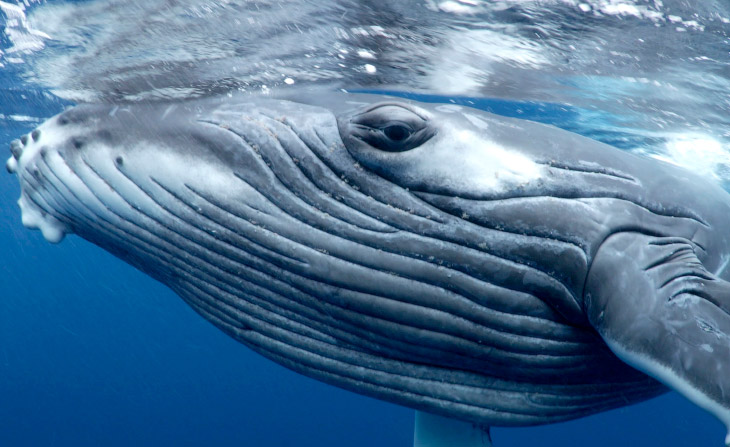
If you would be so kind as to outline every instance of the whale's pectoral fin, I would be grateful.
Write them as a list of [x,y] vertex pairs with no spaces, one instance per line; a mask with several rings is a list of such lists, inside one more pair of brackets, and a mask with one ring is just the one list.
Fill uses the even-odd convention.
[[490,438],[489,427],[469,422],[461,421],[431,414],[426,412],[416,411],[415,419],[414,438],[414,447],[492,447],[491,436]]
[[[654,237],[636,233],[617,233],[608,238],[600,247],[594,259],[587,280],[584,297],[588,318],[614,353],[625,362],[664,383],[715,415],[730,427],[730,291],[730,283],[718,278],[706,270],[696,255],[694,245],[686,239]],[[725,442],[730,443],[730,434]]]

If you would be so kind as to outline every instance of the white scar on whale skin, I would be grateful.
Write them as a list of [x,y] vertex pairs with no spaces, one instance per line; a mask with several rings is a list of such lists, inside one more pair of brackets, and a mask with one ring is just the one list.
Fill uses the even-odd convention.
[[[161,207],[139,188],[154,189],[161,184],[171,188],[181,188],[187,185],[196,189],[212,192],[221,200],[231,200],[258,205],[262,205],[261,195],[247,184],[236,177],[232,170],[223,169],[210,161],[183,154],[176,154],[171,148],[163,146],[148,146],[139,145],[132,147],[124,147],[121,151],[110,149],[106,151],[98,150],[88,155],[88,160],[108,184],[100,184],[96,190],[106,190],[105,203],[122,199],[132,202],[136,208],[131,208],[127,203],[121,202],[114,209],[120,213],[133,213],[128,218],[133,220],[137,209],[148,215],[157,215],[162,212]],[[117,152],[124,153],[124,175],[119,172],[119,168],[112,162]],[[192,202],[197,202],[193,197]]]
[[[427,157],[412,161],[428,174],[438,177],[441,182],[447,181],[460,188],[475,188],[491,192],[502,192],[510,188],[523,186],[529,182],[540,179],[546,175],[546,169],[518,150],[502,146],[470,130],[457,130],[449,128],[441,130],[443,134],[428,146],[439,147]],[[468,122],[481,131],[488,131],[490,124],[473,114],[464,112],[465,108],[454,104],[445,104],[435,107],[439,112],[462,115]],[[455,181],[452,175],[455,169],[461,173]],[[442,172],[446,166],[449,172]]]

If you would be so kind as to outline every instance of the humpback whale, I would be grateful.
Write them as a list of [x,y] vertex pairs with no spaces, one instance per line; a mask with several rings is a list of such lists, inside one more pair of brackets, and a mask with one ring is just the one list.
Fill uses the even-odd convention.
[[[431,446],[471,427],[483,434],[471,445],[488,445],[488,427],[543,424],[571,419],[644,400],[673,388],[730,426],[729,382],[723,368],[730,363],[730,271],[730,240],[725,225],[730,214],[730,196],[718,186],[674,165],[644,158],[550,126],[453,105],[420,103],[365,94],[329,92],[275,97],[239,95],[170,102],[78,106],[57,115],[11,144],[7,168],[20,181],[22,221],[55,243],[71,232],[101,247],[169,286],[197,312],[239,342],[288,368],[333,385],[419,410],[416,443]],[[448,420],[463,421],[464,426],[448,427]]]

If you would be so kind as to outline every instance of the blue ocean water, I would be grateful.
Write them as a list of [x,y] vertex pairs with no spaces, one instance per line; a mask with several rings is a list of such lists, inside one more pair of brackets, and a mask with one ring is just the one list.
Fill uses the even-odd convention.
[[[11,175],[0,175],[0,400],[0,446],[393,446],[406,447],[412,444],[413,411],[350,393],[295,374],[247,350],[202,319],[166,288],[89,243],[71,235],[59,245],[49,245],[38,232],[23,229],[15,202],[19,194],[17,182]],[[721,445],[726,431],[719,422],[673,392],[654,400],[575,421],[536,428],[493,429],[496,447],[538,446],[543,447],[642,445],[653,446]],[[11,64],[0,69],[0,148],[38,124],[37,119],[51,116],[70,104],[45,89],[28,85]],[[487,98],[429,97],[419,99],[461,102],[501,114],[543,121],[621,145],[611,134],[587,129],[574,108],[546,102],[534,103]]]

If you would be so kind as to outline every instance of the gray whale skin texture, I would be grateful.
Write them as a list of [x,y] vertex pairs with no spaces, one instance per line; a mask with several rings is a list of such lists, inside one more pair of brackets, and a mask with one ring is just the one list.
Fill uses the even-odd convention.
[[246,346],[297,372],[346,389],[446,417],[488,425],[519,426],[567,420],[643,400],[673,388],[728,424],[730,420],[730,342],[729,230],[730,198],[725,191],[676,166],[645,159],[557,128],[450,105],[423,104],[397,99],[339,92],[287,98],[241,96],[131,105],[82,105],[63,112],[12,143],[7,168],[20,179],[23,223],[55,243],[71,232],[98,245],[169,286],[202,316]]

